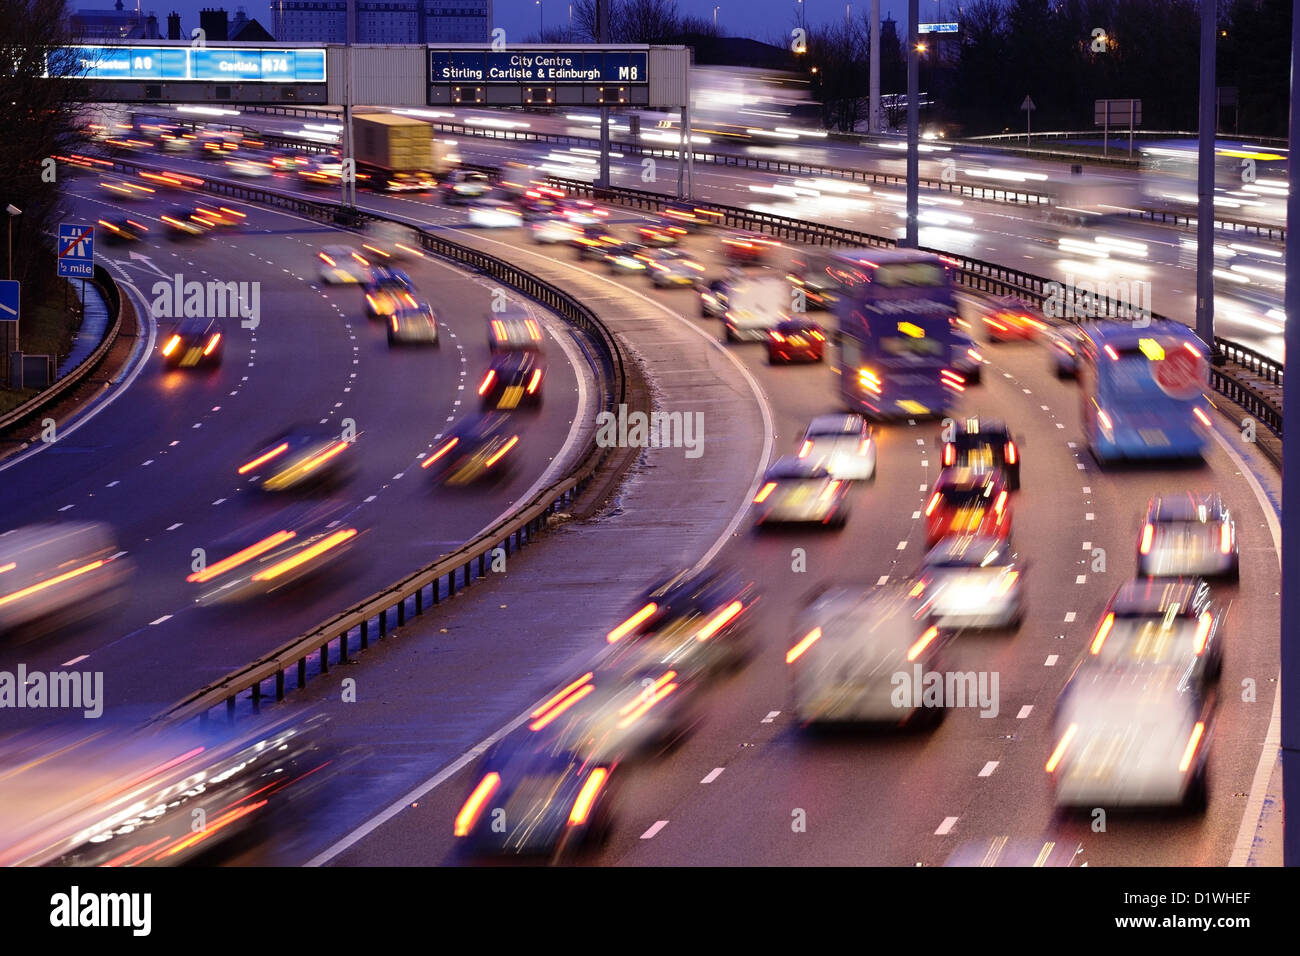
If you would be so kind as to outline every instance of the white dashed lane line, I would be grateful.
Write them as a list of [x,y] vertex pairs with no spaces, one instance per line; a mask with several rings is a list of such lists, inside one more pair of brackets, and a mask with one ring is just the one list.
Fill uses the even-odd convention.
[[776,710],[768,713],[761,721],[761,723],[771,723],[782,713],[778,710]]
[[705,777],[700,780],[701,784],[707,784],[711,783],[719,777],[723,772],[725,768],[719,767],[709,772]]
[[978,774],[979,777],[990,777],[999,764],[999,761],[988,761],[983,767]]
[[1058,659],[1058,655],[1053,654],[1048,656],[1044,662],[1044,666],[1051,667],[1056,666]]
[[958,820],[957,816],[950,816],[945,818],[934,832],[934,835],[946,835],[951,831]]
[[655,823],[642,834],[640,839],[646,840],[651,839],[661,831],[667,824],[668,820],[660,820]]
[[1033,710],[1033,705],[1024,705],[1017,714],[1017,719],[1025,719],[1029,717]]
[[155,620],[150,622],[150,626],[158,625],[165,622],[170,619],[174,616],[170,614],[167,614],[160,617]]

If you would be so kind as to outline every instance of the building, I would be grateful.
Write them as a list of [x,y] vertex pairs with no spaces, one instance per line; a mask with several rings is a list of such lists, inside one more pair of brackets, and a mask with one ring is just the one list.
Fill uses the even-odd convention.
[[69,30],[73,38],[79,40],[99,40],[124,39],[143,36],[145,31],[145,16],[139,9],[124,9],[123,0],[116,0],[115,8],[111,9],[98,9],[82,8],[69,16]]
[[[356,22],[351,38],[358,43],[484,43],[490,39],[492,19],[492,0],[354,0]],[[271,4],[272,30],[279,40],[285,42],[343,43],[349,41],[347,0],[274,0]]]

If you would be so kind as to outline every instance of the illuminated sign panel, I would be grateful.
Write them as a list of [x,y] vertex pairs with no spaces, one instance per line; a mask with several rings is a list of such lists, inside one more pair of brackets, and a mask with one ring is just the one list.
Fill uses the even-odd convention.
[[537,84],[648,85],[647,54],[643,52],[565,50],[492,52],[431,50],[429,54],[429,83],[434,84]]
[[47,56],[47,76],[50,59],[55,63],[54,75],[70,76],[92,80],[141,80],[231,82],[325,83],[325,49],[145,47],[76,46]]

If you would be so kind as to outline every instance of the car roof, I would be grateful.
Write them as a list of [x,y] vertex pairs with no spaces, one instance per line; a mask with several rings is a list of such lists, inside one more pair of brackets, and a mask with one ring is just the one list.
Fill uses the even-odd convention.
[[860,433],[863,429],[865,422],[860,416],[850,413],[816,415],[811,421],[806,429],[805,436],[830,435],[840,434],[849,435]]
[[1111,603],[1111,609],[1117,617],[1155,615],[1166,613],[1167,609],[1176,604],[1180,607],[1179,616],[1195,616],[1202,611],[1209,598],[1209,587],[1201,578],[1155,577],[1131,581],[1119,587]]
[[218,331],[221,326],[216,318],[204,317],[184,317],[177,323],[176,332],[183,334],[201,334],[211,331]]
[[1009,429],[1005,422],[999,419],[979,416],[973,416],[956,421],[958,435],[979,435],[1002,436],[1009,435]]
[[505,374],[517,372],[522,373],[530,370],[539,363],[538,357],[533,351],[521,351],[499,352],[494,355],[489,367],[499,373]]
[[1001,471],[979,469],[967,466],[950,466],[941,472],[936,483],[936,490],[944,491],[949,490],[970,490],[983,489],[991,483],[995,486],[1002,482]]
[[779,322],[776,327],[780,331],[810,329],[820,329],[820,325],[812,319],[805,316],[792,316]]
[[767,469],[764,480],[783,479],[808,479],[829,478],[829,473],[823,465],[811,459],[802,459],[795,456],[782,456]]
[[954,535],[943,538],[924,556],[923,565],[929,566],[959,562],[973,566],[1003,566],[1014,558],[1009,539],[986,535]]
[[1225,517],[1227,511],[1218,493],[1198,494],[1188,492],[1183,494],[1159,496],[1153,498],[1148,507],[1148,521],[1169,521],[1217,522]]
[[813,625],[822,629],[822,638],[809,649],[814,652],[850,643],[865,641],[885,652],[884,657],[891,652],[900,657],[931,624],[924,614],[917,615],[923,604],[909,594],[910,588],[904,584],[893,584],[880,587],[867,588],[850,585],[835,585],[818,594],[799,615],[796,629],[801,637],[810,632]]

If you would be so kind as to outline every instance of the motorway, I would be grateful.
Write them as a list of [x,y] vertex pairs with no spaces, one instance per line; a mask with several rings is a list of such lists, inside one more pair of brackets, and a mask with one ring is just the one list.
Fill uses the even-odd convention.
[[[474,781],[472,753],[599,649],[636,591],[668,566],[709,557],[754,581],[763,599],[753,628],[761,651],[747,669],[711,690],[705,723],[671,755],[625,774],[614,836],[594,861],[603,864],[941,864],[958,844],[1001,837],[1082,845],[1079,861],[1095,865],[1224,865],[1237,849],[1242,828],[1275,698],[1279,621],[1275,515],[1264,494],[1276,485],[1260,456],[1221,421],[1204,467],[1100,470],[1083,449],[1075,386],[1051,376],[1046,355],[1035,344],[986,346],[985,384],[968,390],[955,411],[1005,416],[1024,450],[1023,487],[1014,500],[1014,541],[1029,563],[1029,614],[1015,635],[959,638],[952,668],[998,673],[1001,692],[997,716],[957,710],[934,732],[811,739],[790,719],[785,654],[799,601],[818,584],[895,582],[912,573],[924,552],[921,510],[938,471],[935,423],[901,423],[879,429],[879,477],[856,491],[845,530],[756,537],[745,520],[759,467],[794,447],[809,418],[840,406],[825,366],[772,368],[754,346],[721,346],[717,320],[701,319],[690,291],[656,291],[640,277],[621,278],[509,230],[468,230],[463,211],[412,198],[362,194],[358,204],[447,232],[579,293],[646,364],[659,407],[704,408],[706,441],[695,484],[684,486],[681,450],[649,450],[609,515],[514,558],[513,571],[409,626],[351,673],[369,681],[370,710],[340,702],[337,672],[310,686],[310,704],[334,713],[339,742],[368,750],[345,801],[316,820],[305,842],[265,849],[244,862],[431,865],[450,861],[452,819]],[[118,402],[52,449],[14,465],[21,523],[60,516],[112,520],[139,569],[135,601],[98,637],[64,638],[35,652],[54,664],[87,652],[97,667],[113,666],[131,690],[170,699],[276,645],[320,617],[468,537],[507,504],[498,496],[455,511],[399,478],[431,442],[427,422],[452,413],[459,355],[447,346],[427,364],[395,363],[358,314],[355,290],[317,290],[323,315],[302,314],[321,228],[248,205],[249,222],[237,235],[154,258],[166,274],[188,268],[265,282],[259,342],[236,340],[214,385],[146,370]],[[1212,751],[1209,808],[1204,816],[1111,815],[1105,833],[1053,813],[1044,763],[1052,748],[1051,707],[1112,593],[1131,573],[1142,510],[1150,494],[1218,490],[1234,512],[1241,546],[1241,585],[1215,588],[1229,610],[1219,719]],[[257,436],[292,417],[328,414],[340,399],[374,447],[347,492],[372,523],[366,561],[331,593],[226,621],[218,644],[215,620],[186,605],[182,587],[190,550],[232,521],[222,507],[253,508],[222,463],[237,461],[251,443],[248,415],[220,417],[248,407],[267,417]],[[432,262],[412,269],[464,346],[471,382],[487,353],[481,335],[486,290]],[[516,498],[583,417],[573,379],[549,384],[566,402],[548,401],[535,443],[543,451],[505,495]],[[660,538],[599,533],[627,521],[697,527],[673,548]],[[722,268],[715,237],[705,234],[685,242],[715,274]],[[702,405],[702,368],[714,371],[723,405]],[[74,190],[89,217],[95,195],[85,179]],[[428,515],[431,538],[411,533],[411,514]],[[610,223],[623,232],[640,217],[615,209]],[[537,582],[558,576],[569,586],[545,595]],[[128,260],[142,289],[152,275],[139,260]],[[168,160],[181,171],[211,168],[197,160]],[[1236,690],[1250,678],[1259,698],[1247,703]],[[806,549],[807,571],[793,570],[794,548]],[[198,424],[203,454],[184,452]],[[1104,550],[1106,571],[1094,571],[1096,548]]]
[[[1145,303],[1153,312],[1195,325],[1196,262],[1195,229],[1124,219],[1089,227],[1073,227],[1049,220],[1050,208],[969,199],[944,193],[921,190],[920,244],[1073,284],[1080,281],[1125,286],[1122,297],[1136,305]],[[694,168],[694,198],[896,238],[903,235],[905,195],[901,186],[872,186],[774,174],[757,170],[697,163]],[[1280,243],[1252,236],[1235,236],[1220,232],[1216,240],[1216,333],[1280,360],[1283,352],[1281,315],[1283,282]],[[462,137],[455,140],[458,151],[467,161],[500,166],[523,163],[539,174],[591,181],[597,160],[588,149]],[[620,155],[614,147],[610,181],[614,186],[673,193],[677,182],[676,160]],[[281,135],[302,127],[303,121],[245,112],[237,121]],[[872,161],[863,167],[902,175],[895,149],[866,150]],[[772,185],[812,187],[822,195],[793,198],[771,193]],[[991,185],[998,181],[968,177],[965,165],[956,167],[957,181]],[[814,148],[801,141],[797,154],[808,162],[820,162]],[[991,161],[999,168],[1021,168],[998,157]],[[473,117],[468,110],[456,113],[457,122]],[[920,173],[940,179],[941,167]],[[1038,189],[1032,179],[1020,188]],[[542,121],[529,114],[530,124]]]
[[[1099,470],[1083,449],[1074,386],[1051,376],[1046,357],[1035,345],[988,346],[987,385],[969,390],[957,411],[1007,416],[1025,452],[1024,486],[1015,503],[1015,541],[1030,564],[1030,614],[1015,636],[961,638],[955,668],[997,672],[1002,694],[997,717],[957,711],[934,733],[810,741],[789,718],[784,652],[794,640],[790,621],[800,598],[819,583],[896,581],[914,570],[922,552],[921,509],[937,469],[934,424],[888,426],[881,431],[879,478],[855,494],[853,515],[843,533],[755,538],[742,522],[715,558],[755,581],[765,601],[754,628],[763,652],[747,670],[713,691],[707,720],[692,739],[665,759],[627,775],[616,834],[596,862],[624,864],[941,864],[958,844],[1001,837],[1080,844],[1089,865],[1225,864],[1234,853],[1273,705],[1279,584],[1275,544],[1276,520],[1254,482],[1270,480],[1260,458],[1223,425],[1203,468]],[[1114,589],[1131,573],[1141,510],[1151,493],[1219,490],[1235,513],[1242,551],[1241,585],[1215,589],[1229,609],[1224,689],[1256,681],[1257,701],[1225,692],[1212,752],[1209,810],[1204,817],[1113,815],[1104,834],[1053,813],[1044,762],[1053,744],[1050,721],[1053,703]],[[368,747],[385,772],[368,774],[366,792],[349,800],[349,813],[321,820],[311,845],[295,849],[295,863],[314,850],[320,863],[428,865],[445,862],[451,849],[450,821],[473,782],[471,763],[445,750],[421,756],[415,743],[442,719],[486,737],[531,705],[623,616],[631,581],[652,577],[630,542],[625,554],[607,544],[582,571],[590,596],[579,614],[531,613],[527,573],[407,628],[409,646],[386,661],[407,679],[385,720],[410,732],[390,744],[355,717],[345,735]],[[717,322],[696,318],[692,293],[653,291],[642,279],[608,277],[603,267],[574,263],[570,253],[535,247],[515,231],[463,229],[463,212],[415,198],[361,195],[360,204],[451,230],[460,240],[512,258],[544,277],[580,288],[620,288],[629,313],[649,300],[715,339]],[[751,398],[771,415],[772,456],[792,450],[803,423],[839,405],[825,367],[769,368],[752,347],[730,348],[758,386]],[[410,669],[423,642],[449,630],[465,636],[514,632],[522,626],[535,653],[524,668],[506,653],[474,656],[458,696],[433,696],[432,677]],[[752,459],[725,453],[713,466],[731,475],[729,497],[712,505],[725,517],[746,512]],[[360,805],[394,808],[389,818],[343,847]],[[464,683],[508,684],[513,677],[517,693],[494,695],[467,714]],[[393,802],[445,765],[437,785],[403,809]],[[721,264],[710,236],[687,242],[717,272]],[[350,716],[328,678],[315,702]],[[637,318],[610,322],[625,341],[638,345]],[[792,572],[791,550],[807,549],[807,573]],[[659,379],[662,399],[671,400],[679,383]],[[550,544],[522,560],[544,566]],[[1093,571],[1096,548],[1106,553],[1106,572]],[[790,827],[796,810],[805,811],[806,832]],[[438,687],[457,686],[456,674],[438,673]],[[490,611],[499,604],[515,610],[507,619]],[[610,217],[629,224],[637,218],[622,210]],[[537,663],[553,645],[549,667]]]
[[[408,272],[437,308],[444,341],[438,349],[388,349],[381,323],[368,321],[356,286],[325,286],[318,278],[317,248],[349,238],[331,227],[256,206],[226,203],[247,213],[245,223],[189,243],[161,239],[160,211],[181,201],[176,195],[123,205],[105,198],[96,176],[80,176],[69,185],[70,214],[90,221],[126,213],[150,226],[154,237],[142,250],[100,245],[100,256],[133,290],[137,312],[147,315],[154,284],[182,273],[187,279],[260,282],[260,322],[255,330],[227,320],[225,359],[217,371],[165,370],[157,351],[167,336],[151,324],[129,388],[53,443],[0,463],[6,495],[5,528],[48,521],[107,521],[136,570],[125,605],[89,626],[2,648],[0,667],[54,670],[66,662],[105,673],[106,706],[156,711],[288,641],[303,631],[474,537],[582,449],[576,434],[594,413],[590,370],[562,321],[534,307],[548,332],[546,402],[537,414],[524,414],[519,463],[507,482],[490,490],[437,490],[417,466],[436,438],[476,407],[474,390],[487,364],[486,318],[490,314],[491,286],[432,259],[408,263]],[[334,518],[364,532],[345,562],[280,593],[233,606],[195,607],[195,585],[187,584],[195,547],[207,550],[209,565],[221,556],[219,540],[234,529],[277,513],[286,501],[249,487],[236,468],[283,426],[300,423],[344,426],[349,417],[356,424],[355,469],[345,486],[304,499],[339,508]]]

